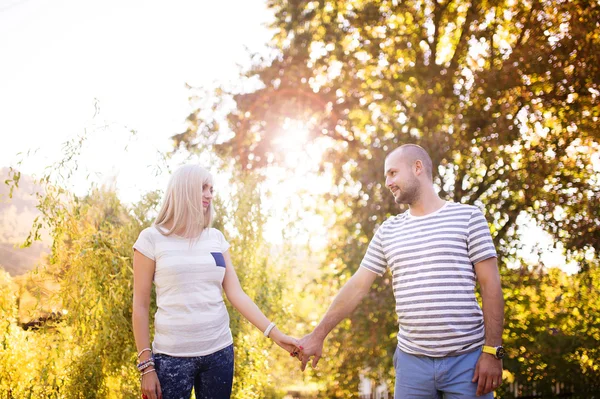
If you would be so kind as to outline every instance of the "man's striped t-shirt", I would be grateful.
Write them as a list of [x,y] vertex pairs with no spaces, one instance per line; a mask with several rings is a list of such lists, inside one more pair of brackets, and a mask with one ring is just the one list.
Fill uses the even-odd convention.
[[399,325],[398,342],[399,349],[410,354],[438,357],[462,354],[473,350],[484,343],[484,331],[483,314],[475,296],[476,279],[474,265],[484,260],[497,256],[486,219],[477,207],[450,202],[446,202],[442,208],[430,214],[418,217],[411,215],[410,210],[388,219],[380,226],[372,240],[360,266],[380,275],[389,267],[391,271]]

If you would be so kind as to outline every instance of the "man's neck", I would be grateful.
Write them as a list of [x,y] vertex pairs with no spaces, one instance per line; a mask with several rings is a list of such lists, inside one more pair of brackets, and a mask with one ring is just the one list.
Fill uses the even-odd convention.
[[413,216],[425,216],[438,210],[443,207],[446,202],[440,198],[435,192],[430,192],[432,193],[427,193],[421,196],[421,198],[413,204],[409,204],[410,214]]

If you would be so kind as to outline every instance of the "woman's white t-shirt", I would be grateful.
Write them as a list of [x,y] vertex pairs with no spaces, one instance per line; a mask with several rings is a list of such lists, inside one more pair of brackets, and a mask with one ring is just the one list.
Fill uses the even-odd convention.
[[220,350],[232,344],[233,340],[229,325],[229,316],[223,300],[222,285],[225,273],[225,265],[223,253],[229,249],[229,244],[219,230],[213,228],[205,229],[197,240],[176,236],[164,236],[153,226],[142,230],[133,248],[155,262],[154,284],[156,288],[157,310],[155,317],[155,333],[152,352],[182,357],[204,356]]

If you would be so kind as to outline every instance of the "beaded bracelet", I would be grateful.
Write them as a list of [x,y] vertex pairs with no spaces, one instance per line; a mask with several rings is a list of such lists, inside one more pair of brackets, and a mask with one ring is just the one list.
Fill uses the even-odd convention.
[[140,383],[142,380],[144,375],[145,375],[152,372],[156,372],[156,370],[155,369],[151,369],[146,371],[142,373],[141,372],[140,379]]
[[151,348],[146,348],[142,349],[137,355],[138,360],[139,358],[144,352],[148,351],[152,352]]
[[146,365],[151,363],[154,364],[154,359],[155,358],[151,357],[150,358],[144,361],[140,362],[137,366],[138,370],[140,371],[147,367]]
[[151,357],[150,358],[139,363],[138,363],[137,367],[143,366],[144,364],[154,361],[154,359],[155,358]]
[[150,361],[140,366],[139,364],[138,366],[138,370],[141,372],[149,367],[154,366],[155,366],[155,363],[152,361]]

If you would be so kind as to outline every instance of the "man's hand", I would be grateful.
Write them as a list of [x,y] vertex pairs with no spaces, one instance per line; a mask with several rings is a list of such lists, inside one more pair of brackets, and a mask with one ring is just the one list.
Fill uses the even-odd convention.
[[352,313],[369,290],[377,275],[377,274],[361,266],[355,273],[344,285],[337,295],[321,321],[317,326],[314,331],[300,340],[298,346],[302,352],[299,357],[302,363],[301,369],[304,371],[311,356],[314,356],[312,364],[315,369],[322,354],[323,343],[326,337],[339,323],[342,320]]
[[498,388],[502,382],[502,360],[497,359],[492,355],[482,352],[477,363],[472,381],[478,383],[476,395],[479,396],[489,393]]
[[301,339],[300,338],[299,345],[302,349],[301,355],[300,353],[298,358],[302,361],[301,370],[304,371],[311,356],[315,356],[312,360],[312,367],[316,369],[318,362],[321,357],[323,348],[324,340],[316,336],[314,331]]

